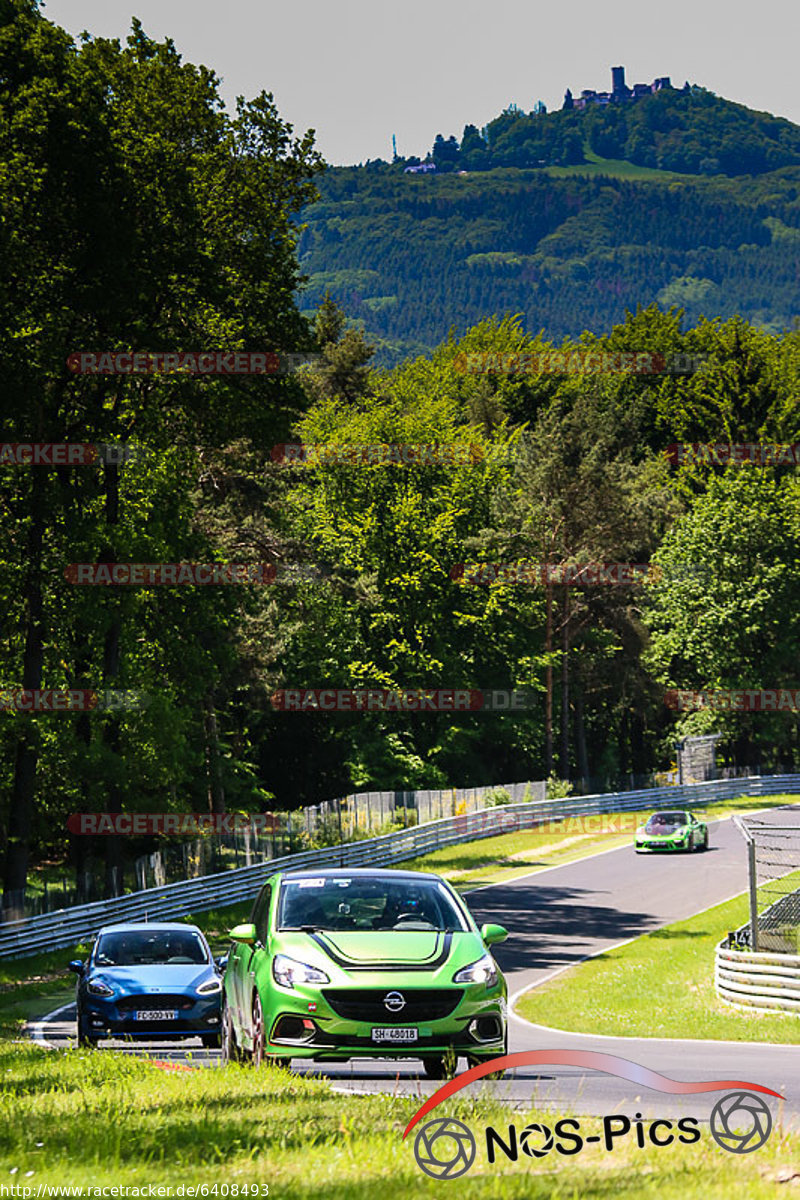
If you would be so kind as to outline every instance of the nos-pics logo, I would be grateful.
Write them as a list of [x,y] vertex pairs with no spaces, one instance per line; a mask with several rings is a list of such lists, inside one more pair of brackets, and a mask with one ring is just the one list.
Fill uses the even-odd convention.
[[[414,1115],[403,1134],[404,1139],[427,1114],[468,1084],[497,1070],[532,1064],[568,1065],[600,1070],[648,1088],[675,1095],[687,1095],[724,1090],[728,1092],[713,1107],[709,1122],[710,1133],[719,1147],[736,1154],[751,1153],[765,1144],[772,1130],[772,1116],[762,1094],[784,1099],[781,1094],[761,1085],[731,1079],[683,1083],[616,1056],[594,1052],[572,1051],[530,1051],[499,1057],[470,1070],[439,1088]],[[580,1121],[574,1118],[557,1119],[552,1126],[532,1122],[519,1131],[513,1123],[501,1132],[489,1125],[484,1131],[486,1154],[490,1164],[500,1157],[517,1162],[521,1154],[539,1159],[553,1152],[565,1156],[575,1155],[590,1143],[602,1143],[606,1151],[613,1151],[618,1140],[633,1137],[638,1147],[671,1145],[676,1141],[690,1145],[700,1140],[699,1120],[693,1118],[644,1120],[638,1112],[633,1119],[618,1113],[601,1118],[602,1133],[582,1134]],[[470,1170],[477,1153],[477,1139],[467,1125],[453,1117],[436,1117],[418,1128],[413,1148],[418,1165],[429,1176],[439,1179],[456,1179]]]

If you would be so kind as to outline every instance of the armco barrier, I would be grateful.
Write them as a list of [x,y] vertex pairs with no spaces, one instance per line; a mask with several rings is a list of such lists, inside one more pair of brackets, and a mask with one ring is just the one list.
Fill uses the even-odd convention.
[[440,820],[376,838],[285,856],[247,867],[143,891],[0,925],[0,958],[22,957],[65,947],[91,939],[102,925],[116,921],[169,919],[226,906],[254,897],[267,877],[279,869],[334,866],[358,867],[381,866],[414,858],[441,847],[506,832],[529,829],[552,818],[665,807],[696,807],[744,795],[761,796],[800,792],[800,774],[756,777],[500,806]]
[[800,1014],[800,955],[777,953],[755,953],[729,948],[725,941],[717,947],[715,959],[715,987],[720,998],[733,1005],[770,1011],[778,1010]]

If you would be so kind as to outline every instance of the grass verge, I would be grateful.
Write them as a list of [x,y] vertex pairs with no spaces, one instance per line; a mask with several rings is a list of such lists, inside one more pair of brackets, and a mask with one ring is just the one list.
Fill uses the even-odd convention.
[[[208,1185],[207,1195],[222,1195],[222,1185],[267,1184],[271,1197],[323,1200],[371,1200],[387,1184],[404,1197],[442,1196],[443,1182],[423,1175],[413,1156],[414,1133],[403,1143],[402,1132],[420,1100],[380,1095],[333,1094],[325,1082],[272,1068],[229,1067],[217,1070],[162,1071],[150,1061],[93,1051],[72,1051],[57,1055],[28,1046],[13,1047],[0,1044],[0,1179],[32,1189],[115,1186],[171,1188],[174,1198],[180,1186]],[[477,1157],[459,1190],[462,1195],[529,1200],[636,1198],[656,1196],[663,1200],[756,1200],[781,1194],[779,1179],[790,1178],[800,1157],[800,1136],[777,1127],[765,1147],[748,1156],[733,1156],[716,1146],[703,1125],[699,1143],[639,1149],[634,1135],[615,1142],[611,1153],[600,1142],[567,1159],[554,1152],[544,1157],[487,1162],[483,1131],[489,1123],[504,1135],[511,1120],[520,1132],[528,1122],[548,1119],[532,1109],[511,1112],[484,1093],[448,1102],[438,1113],[463,1120],[477,1137]],[[580,1118],[580,1132],[585,1136],[603,1130],[598,1118]]]
[[727,932],[747,922],[748,898],[744,894],[689,919],[646,934],[627,945],[585,961],[525,994],[515,1007],[519,1015],[532,1022],[580,1033],[630,1037],[681,1038],[796,1044],[800,1038],[800,1015],[748,1012],[730,1007],[717,998],[714,987],[714,948]]

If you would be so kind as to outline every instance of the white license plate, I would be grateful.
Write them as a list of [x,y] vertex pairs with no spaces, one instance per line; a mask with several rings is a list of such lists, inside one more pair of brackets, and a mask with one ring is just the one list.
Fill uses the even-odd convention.
[[136,1011],[133,1018],[138,1021],[144,1021],[151,1022],[176,1020],[178,1015],[176,1010],[150,1010],[146,1011]]
[[418,1029],[414,1027],[374,1027],[371,1032],[373,1042],[408,1043],[415,1043],[418,1039]]

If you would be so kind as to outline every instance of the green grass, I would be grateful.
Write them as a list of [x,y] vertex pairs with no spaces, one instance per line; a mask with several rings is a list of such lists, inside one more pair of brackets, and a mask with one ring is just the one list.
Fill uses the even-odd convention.
[[768,1042],[795,1044],[800,1040],[800,1015],[748,1012],[728,1006],[717,998],[714,987],[714,948],[727,932],[744,924],[748,917],[748,898],[744,894],[691,918],[645,935],[628,944],[583,962],[527,993],[515,1007],[520,1016],[549,1027],[583,1033],[617,1036]]
[[[37,1186],[166,1186],[176,1197],[178,1185],[267,1183],[270,1197],[322,1200],[370,1200],[386,1186],[404,1197],[442,1196],[449,1184],[426,1177],[414,1162],[413,1134],[403,1143],[402,1131],[420,1102],[414,1098],[344,1095],[331,1092],[325,1082],[273,1068],[230,1067],[217,1070],[165,1072],[145,1060],[94,1051],[71,1051],[57,1055],[29,1046],[0,1045],[0,1182]],[[660,1200],[757,1200],[782,1194],[777,1179],[800,1160],[800,1136],[777,1127],[765,1147],[750,1156],[733,1156],[715,1146],[704,1128],[700,1143],[639,1150],[633,1137],[617,1142],[612,1154],[595,1144],[569,1160],[557,1155],[487,1163],[481,1133],[488,1123],[502,1130],[512,1119],[520,1131],[529,1121],[548,1118],[532,1110],[512,1112],[484,1094],[450,1101],[438,1111],[465,1121],[478,1137],[478,1158],[457,1188],[459,1195],[527,1200],[602,1200],[656,1197]],[[597,1119],[582,1118],[581,1133],[601,1132]]]
[[667,182],[690,182],[696,184],[699,177],[670,171],[636,165],[626,160],[618,160],[603,158],[597,155],[586,147],[584,151],[586,162],[565,167],[546,167],[541,170],[555,177],[584,176],[608,176],[629,180]]
[[[562,865],[604,851],[633,843],[633,831],[618,835],[590,833],[579,835],[570,832],[571,820],[567,817],[564,832],[538,833],[534,830],[522,831],[450,846],[407,861],[399,865],[407,869],[434,871],[441,874],[460,890],[482,885],[499,883],[554,866]],[[704,814],[709,819],[760,810],[769,805],[800,804],[800,796],[793,795],[770,798],[740,797],[693,810],[702,818]],[[640,812],[608,815],[623,815],[632,822],[644,821],[653,810],[649,809]],[[709,830],[713,842],[714,830],[713,824]]]

